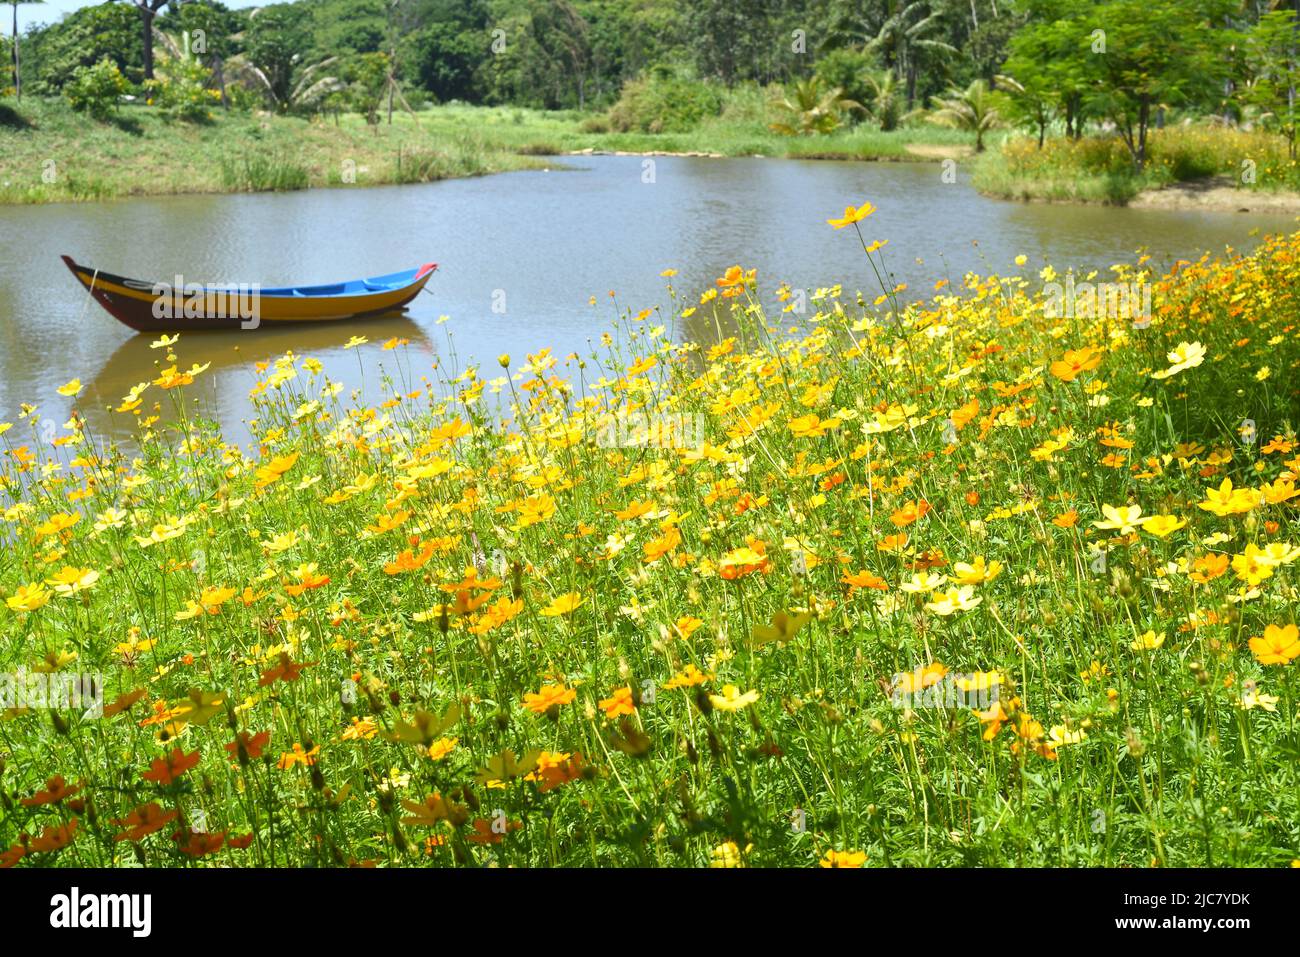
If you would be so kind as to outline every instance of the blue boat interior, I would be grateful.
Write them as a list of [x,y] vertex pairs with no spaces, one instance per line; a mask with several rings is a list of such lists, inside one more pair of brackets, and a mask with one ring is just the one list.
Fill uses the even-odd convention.
[[260,290],[260,296],[299,297],[337,297],[391,291],[409,285],[419,273],[419,269],[410,269],[394,273],[339,283],[309,286],[266,288]]

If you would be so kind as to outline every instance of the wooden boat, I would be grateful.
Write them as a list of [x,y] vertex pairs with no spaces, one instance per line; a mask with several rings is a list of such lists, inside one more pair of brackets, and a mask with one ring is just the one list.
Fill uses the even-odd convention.
[[110,274],[79,264],[66,255],[61,258],[92,297],[122,323],[140,332],[177,332],[198,329],[253,329],[263,323],[287,323],[343,320],[400,312],[420,293],[438,265],[432,263],[386,275],[322,285],[263,288],[255,284],[203,284],[182,282],[179,276],[174,283],[147,282]]

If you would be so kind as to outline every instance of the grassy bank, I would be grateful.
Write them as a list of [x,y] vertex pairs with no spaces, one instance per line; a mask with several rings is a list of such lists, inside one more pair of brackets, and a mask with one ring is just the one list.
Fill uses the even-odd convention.
[[0,111],[0,203],[32,203],[106,199],[142,195],[252,191],[350,185],[376,185],[478,175],[539,165],[537,161],[492,143],[472,124],[417,124],[405,116],[391,127],[369,128],[359,116],[345,114],[338,125],[331,119],[309,120],[265,114],[217,112],[209,125],[168,121],[151,107],[124,106],[113,123],[92,122],[58,101],[24,102],[20,113]]
[[[201,336],[160,350],[158,376],[126,396],[116,413],[138,423],[140,453],[121,457],[82,432],[76,411],[50,442],[41,411],[0,426],[0,668],[8,675],[102,675],[103,709],[10,708],[0,715],[0,865],[382,865],[1283,866],[1300,858],[1297,708],[1300,704],[1296,398],[1286,373],[1299,362],[1300,234],[1271,240],[1252,256],[1188,265],[1164,277],[1121,266],[1114,279],[1150,288],[1150,317],[1089,311],[1064,321],[1030,276],[986,277],[882,316],[829,292],[799,337],[784,335],[790,316],[763,317],[741,269],[722,278],[702,299],[734,313],[737,337],[691,345],[630,315],[588,356],[504,356],[488,370],[415,367],[402,342],[348,345],[385,351],[394,394],[378,408],[352,408],[311,357],[291,354],[247,375],[258,410],[255,449],[231,448],[185,394],[207,372]],[[671,312],[701,307],[692,289]],[[504,423],[490,392],[514,407]]]
[[978,159],[972,181],[981,192],[1006,199],[1085,202],[1125,205],[1143,192],[1218,177],[1244,191],[1300,193],[1300,165],[1288,159],[1285,141],[1280,136],[1205,126],[1179,127],[1151,131],[1148,162],[1142,173],[1135,172],[1129,151],[1118,136],[1089,136],[1077,141],[1062,137],[1050,138],[1040,150],[1033,138],[1014,136]]
[[850,159],[909,159],[909,146],[963,149],[967,136],[930,127],[887,133],[861,126],[823,137],[784,137],[767,130],[761,117],[717,116],[684,133],[622,133],[593,130],[590,114],[460,106],[432,107],[413,116],[397,113],[392,126],[369,127],[356,115],[343,115],[341,121],[217,112],[211,125],[169,122],[149,106],[124,107],[114,123],[98,123],[76,113],[62,103],[25,100],[20,113],[0,103],[0,203],[31,203],[104,199],[140,195],[388,184],[475,175],[544,165],[538,157],[584,150],[650,152],[654,151]]

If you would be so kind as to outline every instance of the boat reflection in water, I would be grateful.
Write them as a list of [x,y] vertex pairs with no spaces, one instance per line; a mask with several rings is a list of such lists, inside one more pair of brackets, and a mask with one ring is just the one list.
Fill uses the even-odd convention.
[[[255,330],[208,331],[181,336],[169,350],[155,335],[135,335],[120,345],[86,384],[77,404],[96,443],[107,437],[121,438],[137,431],[130,421],[157,414],[160,423],[175,423],[180,415],[171,395],[154,385],[143,391],[139,415],[117,411],[130,391],[140,383],[158,378],[163,370],[175,364],[182,372],[194,364],[210,366],[182,391],[188,404],[186,414],[217,421],[227,442],[246,444],[252,437],[247,422],[257,414],[248,393],[258,382],[257,364],[272,364],[287,353],[293,353],[300,378],[295,384],[301,390],[308,375],[301,363],[308,357],[319,361],[323,367],[317,391],[324,386],[324,377],[346,385],[340,397],[347,405],[352,388],[361,388],[361,401],[372,404],[421,387],[421,377],[433,377],[432,366],[440,351],[417,323],[402,313],[370,317],[361,322],[313,323],[263,326]],[[387,351],[379,346],[390,340],[406,340],[404,347]],[[345,348],[353,337],[364,337],[368,344],[358,348]]]

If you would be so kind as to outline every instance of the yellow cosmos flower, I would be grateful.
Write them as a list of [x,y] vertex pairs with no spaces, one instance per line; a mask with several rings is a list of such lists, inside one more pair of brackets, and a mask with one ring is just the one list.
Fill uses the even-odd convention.
[[868,201],[857,207],[847,206],[842,217],[838,219],[828,219],[827,223],[837,230],[862,221],[872,214],[877,209]]
[[1093,522],[1094,527],[1104,530],[1115,530],[1122,536],[1134,533],[1142,523],[1142,508],[1136,505],[1119,507],[1108,505],[1103,505],[1101,510],[1106,519]]
[[570,614],[583,604],[585,600],[578,592],[571,592],[559,596],[550,602],[548,606],[540,611],[541,615],[547,617],[557,617]]
[[721,694],[709,694],[709,700],[716,709],[727,712],[736,712],[758,701],[760,694],[755,689],[742,694],[736,685],[728,684],[723,687]]
[[819,863],[821,868],[862,868],[866,861],[866,853],[859,851],[839,851],[831,849],[827,851]]
[[1166,538],[1174,532],[1186,526],[1186,521],[1171,515],[1157,515],[1143,519],[1141,523],[1142,530],[1159,538]]
[[1154,630],[1149,630],[1129,644],[1131,649],[1137,651],[1159,649],[1163,644],[1166,637],[1162,634],[1158,635]]
[[1271,625],[1266,626],[1264,635],[1249,638],[1250,649],[1258,661],[1263,665],[1286,664],[1300,655],[1300,628],[1295,624],[1289,624],[1285,626]]
[[35,611],[44,606],[49,600],[51,593],[41,582],[20,586],[13,595],[6,599],[7,606],[15,612],[28,613]]

